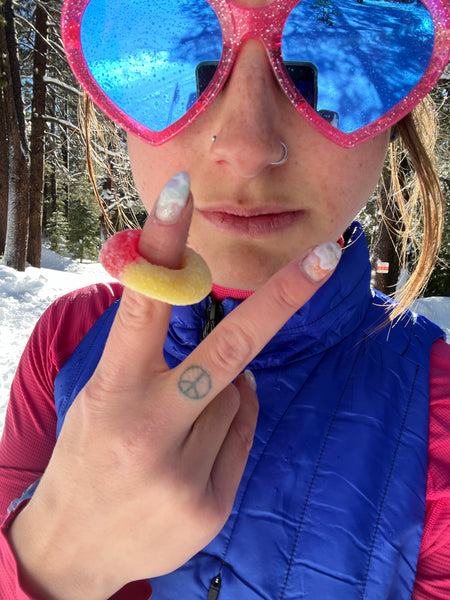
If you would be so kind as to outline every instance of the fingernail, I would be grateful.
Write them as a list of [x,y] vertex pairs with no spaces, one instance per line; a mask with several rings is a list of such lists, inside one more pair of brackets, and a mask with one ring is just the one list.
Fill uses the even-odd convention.
[[244,375],[246,379],[246,381],[248,385],[252,390],[256,392],[257,391],[257,387],[256,380],[253,373],[248,369],[244,371]]
[[304,256],[300,264],[300,266],[305,274],[312,282],[317,283],[321,281],[335,269],[341,257],[342,253],[341,246],[337,243],[331,242],[327,242],[311,249],[306,256]]
[[183,209],[186,205],[189,196],[190,188],[190,178],[187,172],[181,171],[172,177],[165,186],[161,192],[154,206],[153,213],[159,221],[165,224],[172,224],[176,223],[180,216]]

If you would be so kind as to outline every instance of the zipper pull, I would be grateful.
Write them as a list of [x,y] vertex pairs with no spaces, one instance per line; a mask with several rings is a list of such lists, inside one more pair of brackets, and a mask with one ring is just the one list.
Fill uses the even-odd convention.
[[220,573],[212,579],[209,590],[207,600],[217,600],[221,587],[222,583],[222,579],[221,578]]
[[212,332],[212,331],[224,317],[224,310],[221,302],[212,300],[206,311],[206,322],[202,332],[201,339],[202,340],[206,338],[208,334]]

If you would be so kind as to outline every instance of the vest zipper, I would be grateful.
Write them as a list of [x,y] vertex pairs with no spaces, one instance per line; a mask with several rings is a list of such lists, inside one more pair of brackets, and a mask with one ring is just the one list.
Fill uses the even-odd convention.
[[210,588],[209,588],[207,600],[217,600],[217,599],[219,595],[222,583],[222,581],[220,573],[218,575],[214,577],[211,581]]
[[206,310],[206,322],[202,332],[201,339],[202,340],[206,338],[208,334],[212,332],[212,331],[224,317],[224,310],[221,302],[212,300],[210,304]]

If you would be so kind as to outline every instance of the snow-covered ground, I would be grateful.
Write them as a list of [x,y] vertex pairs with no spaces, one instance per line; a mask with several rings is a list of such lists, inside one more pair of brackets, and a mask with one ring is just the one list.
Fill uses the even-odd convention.
[[43,247],[42,269],[29,267],[23,272],[18,272],[10,268],[0,265],[0,431],[2,430],[5,411],[9,396],[9,389],[19,360],[33,327],[46,308],[58,297],[70,291],[99,281],[111,281],[111,278],[98,263],[82,263],[74,262]]
[[[37,320],[51,302],[62,294],[95,282],[111,280],[99,263],[81,264],[62,257],[44,248],[43,252],[42,269],[28,267],[25,272],[21,273],[0,265],[0,430],[2,429],[5,411],[11,382],[22,351]],[[446,332],[450,341],[450,298],[429,298],[418,300],[415,309],[439,324]]]
[[439,325],[447,334],[447,342],[450,342],[450,297],[434,297],[432,298],[423,298],[416,301],[413,307],[414,311],[425,316]]

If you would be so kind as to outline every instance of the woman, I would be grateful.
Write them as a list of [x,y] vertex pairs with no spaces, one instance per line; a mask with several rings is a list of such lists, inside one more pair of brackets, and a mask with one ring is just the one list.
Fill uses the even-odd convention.
[[[173,308],[116,284],[88,288],[58,300],[41,319],[22,359],[14,384],[2,441],[2,499],[4,512],[15,498],[1,529],[2,595],[9,598],[60,599],[149,598],[204,598],[445,598],[450,590],[450,546],[446,533],[450,519],[450,485],[444,445],[449,433],[449,350],[438,327],[407,312],[393,327],[386,326],[386,299],[371,290],[368,254],[360,227],[350,223],[369,198],[379,178],[394,125],[411,138],[411,110],[429,90],[448,61],[449,13],[441,3],[353,2],[324,6],[292,1],[201,2],[67,2],[63,23],[67,53],[78,76],[104,110],[129,130],[128,148],[137,187],[149,214],[138,248],[148,261],[174,269],[180,268],[186,242],[206,259],[214,279],[213,295],[193,306]],[[322,84],[328,60],[344,85]],[[196,63],[195,92],[182,73]],[[224,36],[224,58],[212,80],[207,68],[215,69]],[[356,53],[350,31],[365,40]],[[168,93],[157,62],[174,85]],[[279,52],[279,32],[289,80]],[[388,63],[374,69],[387,51]],[[394,65],[401,60],[401,69],[392,78]],[[415,80],[402,81],[404,71]],[[136,84],[135,71],[145,74]]]

